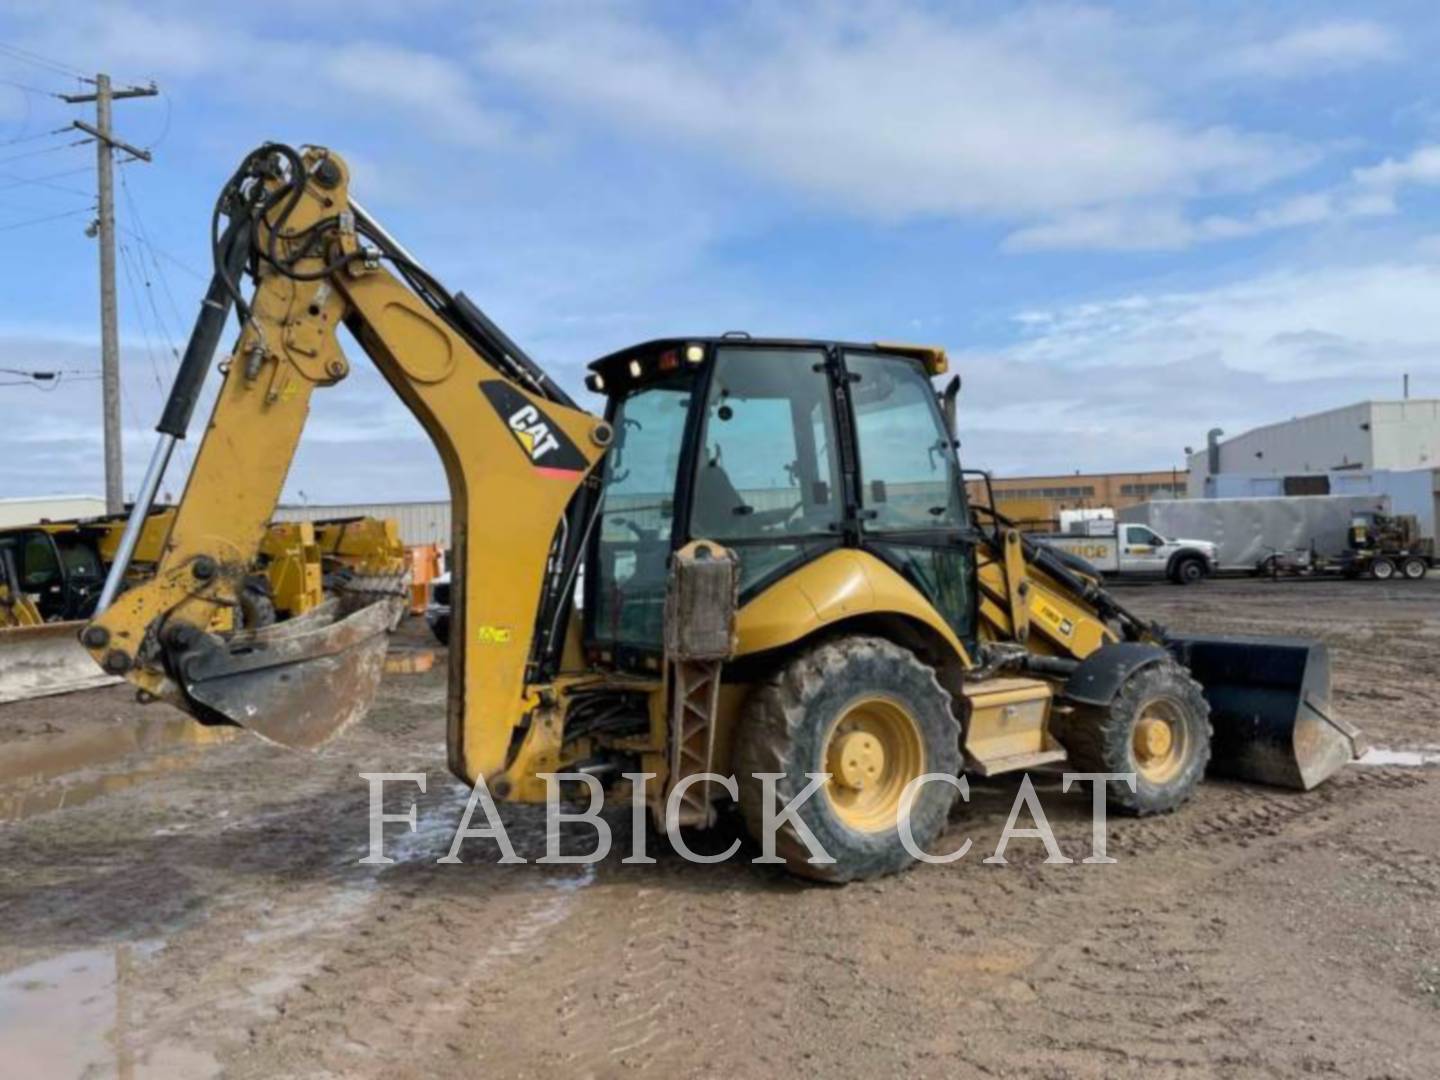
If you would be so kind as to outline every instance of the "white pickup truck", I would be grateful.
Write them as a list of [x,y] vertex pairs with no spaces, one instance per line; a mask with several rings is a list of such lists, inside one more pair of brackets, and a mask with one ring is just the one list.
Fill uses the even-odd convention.
[[1068,533],[1031,534],[1030,539],[1084,560],[1104,575],[1123,577],[1164,577],[1177,584],[1189,585],[1200,582],[1215,571],[1217,546],[1209,541],[1167,538],[1161,536],[1146,525],[1102,519],[1075,522]]

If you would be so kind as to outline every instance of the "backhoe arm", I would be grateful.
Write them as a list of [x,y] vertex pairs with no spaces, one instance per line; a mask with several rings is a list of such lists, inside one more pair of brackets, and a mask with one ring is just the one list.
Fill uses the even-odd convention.
[[[270,626],[247,624],[246,583],[304,428],[313,391],[342,381],[350,367],[335,334],[344,324],[425,430],[444,464],[452,498],[455,637],[450,652],[449,735],[451,768],[466,778],[502,776],[515,732],[539,701],[528,680],[542,598],[579,552],[565,513],[610,441],[608,425],[576,407],[463,297],[452,297],[348,198],[348,168],[326,150],[265,146],[248,156],[216,207],[231,223],[216,241],[216,277],[161,426],[162,441],[181,436],[230,302],[236,306],[243,330],[222,369],[224,380],[154,579],[117,596],[81,636],[101,666],[211,722],[239,723],[286,745],[315,746],[363,713],[377,685],[389,612],[327,604],[318,614]],[[226,639],[206,632],[217,607],[230,607],[243,629]],[[248,303],[237,286],[243,268],[256,280]]]

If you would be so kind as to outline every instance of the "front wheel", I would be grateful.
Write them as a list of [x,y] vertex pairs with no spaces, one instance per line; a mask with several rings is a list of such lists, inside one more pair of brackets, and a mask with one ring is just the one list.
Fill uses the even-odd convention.
[[1387,581],[1393,578],[1396,572],[1395,563],[1387,557],[1377,557],[1371,563],[1369,573],[1374,580]]
[[1210,756],[1211,729],[1208,707],[1200,686],[1180,664],[1166,660],[1144,667],[1129,677],[1108,707],[1081,706],[1057,724],[1056,733],[1076,771],[1136,774],[1135,791],[1121,780],[1107,781],[1110,805],[1136,815],[1169,812],[1188,800],[1204,775]]
[[1428,564],[1426,560],[1418,556],[1410,556],[1402,563],[1401,572],[1405,578],[1411,580],[1422,580],[1428,572]]
[[1206,576],[1206,565],[1200,558],[1183,558],[1177,564],[1174,571],[1174,579],[1177,584],[1184,585],[1193,585],[1202,582]]
[[[902,871],[914,861],[899,837],[898,818],[904,790],[913,779],[927,773],[957,774],[960,768],[959,726],[952,714],[950,694],[939,684],[934,671],[908,650],[882,638],[850,635],[819,644],[800,654],[751,695],[742,718],[736,750],[740,806],[749,834],[763,845],[769,787],[758,774],[781,774],[773,789],[774,811],[797,796],[811,783],[807,774],[826,773],[830,779],[798,809],[798,816],[833,862],[815,862],[797,827],[787,821],[776,831],[775,850],[792,874],[840,883]],[[957,789],[950,783],[935,780],[920,787],[911,811],[911,833],[919,850],[928,850],[945,826]]]

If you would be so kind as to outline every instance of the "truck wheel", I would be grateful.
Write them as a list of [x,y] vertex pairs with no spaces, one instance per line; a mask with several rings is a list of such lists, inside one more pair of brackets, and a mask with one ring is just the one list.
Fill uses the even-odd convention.
[[[750,836],[763,844],[766,790],[756,774],[781,774],[774,787],[775,810],[792,800],[810,783],[807,773],[829,773],[831,778],[796,811],[833,863],[810,862],[811,854],[794,825],[786,821],[776,832],[775,850],[792,874],[838,883],[902,871],[914,861],[900,840],[897,824],[902,792],[912,779],[926,773],[957,774],[960,768],[959,728],[951,712],[951,698],[931,669],[909,651],[883,638],[850,635],[823,643],[801,653],[749,697],[741,722],[736,751],[740,807]],[[920,849],[927,850],[944,828],[957,791],[953,785],[936,780],[921,787],[911,813],[912,836]]]
[[1173,580],[1179,585],[1193,585],[1202,582],[1206,576],[1206,568],[1203,560],[1193,557],[1187,557],[1179,560],[1174,568]]
[[1378,557],[1372,560],[1369,570],[1370,575],[1373,579],[1384,581],[1392,579],[1396,572],[1396,567],[1393,561],[1386,557]]
[[1065,747],[1074,771],[1136,774],[1136,791],[1120,780],[1107,781],[1110,805],[1138,816],[1171,811],[1189,799],[1205,772],[1210,756],[1211,729],[1208,707],[1200,686],[1180,664],[1167,660],[1144,667],[1130,676],[1108,707],[1082,706],[1056,726],[1056,735]]
[[1428,572],[1428,564],[1426,560],[1418,556],[1410,556],[1405,559],[1401,566],[1401,572],[1406,579],[1413,580],[1422,580]]

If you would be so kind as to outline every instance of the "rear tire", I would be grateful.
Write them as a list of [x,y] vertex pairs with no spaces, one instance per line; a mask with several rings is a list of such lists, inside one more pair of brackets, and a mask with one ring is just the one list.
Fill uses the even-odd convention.
[[1369,573],[1373,580],[1386,581],[1391,580],[1395,576],[1396,570],[1395,563],[1387,557],[1376,557],[1370,564]]
[[1410,556],[1405,559],[1401,566],[1401,571],[1404,577],[1409,580],[1420,580],[1426,577],[1429,568],[1426,560],[1418,556]]
[[1208,706],[1200,686],[1181,665],[1167,660],[1141,668],[1129,677],[1108,707],[1080,706],[1057,727],[1056,734],[1067,751],[1072,771],[1136,773],[1136,790],[1132,792],[1122,780],[1107,781],[1110,806],[1140,816],[1170,811],[1187,801],[1203,777],[1210,758],[1211,729]]
[[[775,850],[792,874],[830,882],[860,880],[904,870],[915,860],[901,843],[895,815],[905,783],[923,773],[958,774],[961,764],[959,727],[951,712],[951,695],[939,684],[934,671],[908,650],[882,638],[849,635],[816,645],[800,654],[750,696],[741,721],[736,750],[740,808],[750,837],[763,844],[765,816],[764,787],[756,773],[782,773],[774,788],[778,807],[793,799],[810,783],[806,773],[830,773],[832,778],[796,811],[834,863],[810,863],[810,851],[789,821],[777,829]],[[921,787],[911,814],[912,836],[921,850],[928,850],[945,826],[957,789],[937,780]]]

